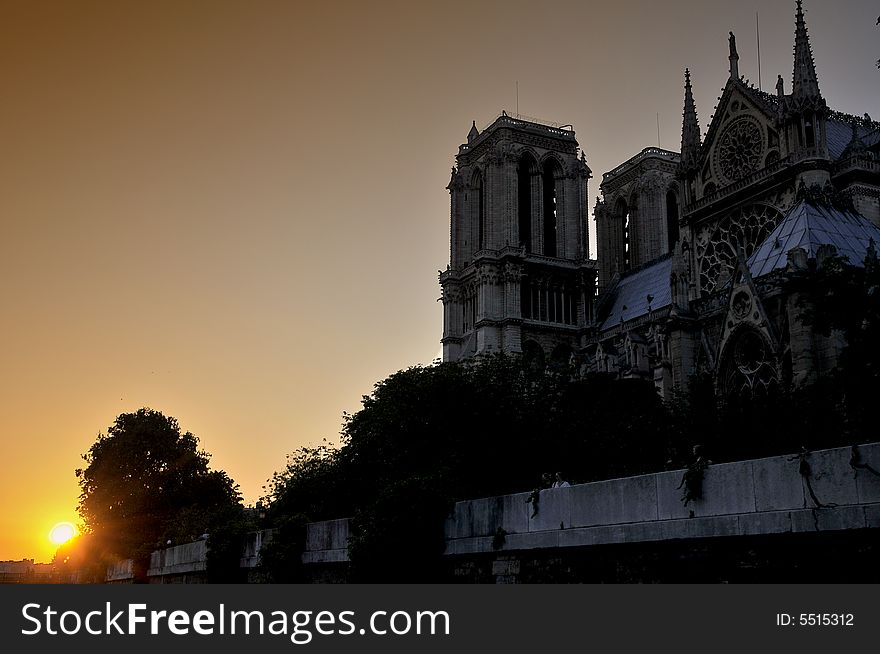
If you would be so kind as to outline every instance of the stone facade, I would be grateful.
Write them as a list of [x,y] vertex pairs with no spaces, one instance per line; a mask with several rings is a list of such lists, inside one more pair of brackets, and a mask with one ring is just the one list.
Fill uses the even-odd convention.
[[588,258],[589,246],[586,205],[587,181],[592,175],[570,126],[548,125],[504,113],[481,132],[473,124],[466,143],[461,145],[448,187],[451,199],[450,240],[450,264],[440,276],[444,309],[443,359],[449,361],[496,352],[523,353],[543,363],[546,355],[567,362],[573,350],[583,345],[593,303],[595,264]]
[[[786,281],[834,255],[845,255],[854,266],[876,255],[874,245],[880,238],[877,198],[880,191],[880,123],[831,111],[820,91],[800,0],[795,14],[795,44],[791,94],[786,92],[780,75],[775,94],[764,93],[739,76],[735,36],[729,36],[729,76],[705,136],[701,136],[689,71],[685,71],[681,153],[649,148],[604,175],[595,211],[598,241],[600,293],[592,337],[581,354],[587,368],[653,379],[661,394],[685,386],[696,373],[713,379],[719,393],[755,393],[775,384],[796,385],[811,382],[834,367],[844,344],[839,334],[821,335],[802,321],[804,298],[792,294]],[[632,366],[632,342],[645,342],[647,365]],[[606,352],[618,353],[610,366]]]
[[589,261],[583,199],[590,172],[571,131],[502,116],[480,134],[474,126],[458,157],[449,187],[452,197],[450,266],[441,276],[445,312],[443,360],[456,360],[488,351],[520,352],[539,362],[569,359],[583,372],[596,371],[651,380],[665,397],[697,375],[712,379],[720,393],[754,393],[776,384],[797,385],[813,381],[834,367],[844,344],[839,334],[821,335],[802,321],[804,298],[793,295],[787,280],[839,254],[855,266],[874,256],[880,237],[880,123],[831,110],[820,90],[800,0],[795,16],[795,43],[791,93],[779,76],[774,95],[755,88],[739,76],[735,36],[729,38],[729,76],[705,135],[701,134],[689,71],[685,71],[681,152],[648,147],[604,175],[595,207],[598,261]]

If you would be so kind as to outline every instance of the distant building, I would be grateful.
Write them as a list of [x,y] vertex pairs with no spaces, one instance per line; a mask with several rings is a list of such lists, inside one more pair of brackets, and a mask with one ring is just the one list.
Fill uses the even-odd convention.
[[823,336],[803,323],[797,297],[785,290],[787,277],[833,255],[843,255],[855,266],[876,258],[876,244],[880,242],[880,123],[831,110],[821,94],[800,0],[796,8],[792,86],[789,94],[780,75],[773,95],[754,88],[739,76],[735,36],[729,39],[729,76],[704,139],[701,135],[689,72],[685,71],[681,153],[649,147],[604,175],[595,209],[598,260],[589,260],[583,197],[590,172],[570,129],[543,126],[503,115],[480,134],[475,126],[459,153],[449,188],[452,195],[451,261],[441,278],[445,313],[444,361],[495,351],[519,353],[541,363],[545,358],[575,362],[581,369],[652,380],[665,396],[698,373],[710,375],[721,393],[753,393],[774,384],[802,384],[834,366],[843,343],[839,335]]
[[18,561],[0,561],[0,584],[43,583],[53,583],[55,580],[55,570],[52,564],[35,563],[33,559],[25,559]]

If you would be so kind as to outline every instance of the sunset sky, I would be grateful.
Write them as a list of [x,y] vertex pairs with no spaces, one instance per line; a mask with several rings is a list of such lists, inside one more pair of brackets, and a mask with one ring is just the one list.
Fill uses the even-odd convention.
[[[552,1],[337,2],[206,0],[131,2],[0,0],[0,222],[0,435],[2,439],[0,559],[52,558],[48,532],[57,521],[78,522],[76,468],[96,436],[120,414],[146,405],[177,418],[241,487],[247,502],[256,501],[266,480],[298,446],[337,438],[343,411],[354,412],[376,381],[405,366],[431,362],[440,352],[441,321],[437,272],[448,263],[448,172],[473,120],[482,128],[503,109],[515,111],[518,84],[520,113],[573,125],[594,174],[588,190],[592,208],[602,173],[656,141],[659,112],[661,146],[677,150],[680,144],[683,70],[689,65],[703,132],[727,75],[728,30],[736,32],[742,73],[757,84],[755,13],[759,8],[763,88],[772,90],[779,72],[791,87],[794,0]],[[832,108],[880,118],[880,32],[876,0],[806,1],[805,8],[821,89]]]

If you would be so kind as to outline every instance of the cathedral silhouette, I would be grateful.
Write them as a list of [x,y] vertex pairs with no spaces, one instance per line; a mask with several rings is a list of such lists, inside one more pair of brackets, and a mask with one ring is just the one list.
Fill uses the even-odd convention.
[[684,104],[680,153],[649,146],[603,175],[595,210],[597,260],[589,259],[587,182],[593,176],[571,126],[551,124],[504,112],[481,132],[474,124],[457,154],[448,189],[451,197],[450,262],[440,276],[444,309],[443,360],[452,362],[497,352],[521,354],[531,367],[573,367],[582,374],[600,372],[652,381],[665,398],[697,375],[711,378],[720,394],[753,394],[777,385],[789,387],[808,383],[835,367],[845,342],[840,333],[823,334],[802,319],[810,300],[788,283],[794,276],[816,273],[832,257],[843,257],[853,266],[875,265],[880,232],[880,122],[832,110],[821,93],[801,2],[796,4],[793,72],[790,93],[779,75],[775,94],[763,92],[739,76],[735,35],[729,37],[729,76],[704,138],[701,134],[689,70],[684,71]]

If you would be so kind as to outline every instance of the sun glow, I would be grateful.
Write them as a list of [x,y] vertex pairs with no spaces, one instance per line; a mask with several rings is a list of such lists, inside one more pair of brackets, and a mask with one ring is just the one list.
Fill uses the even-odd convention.
[[50,531],[48,536],[50,541],[54,544],[59,546],[65,543],[77,535],[77,528],[70,522],[59,522]]

